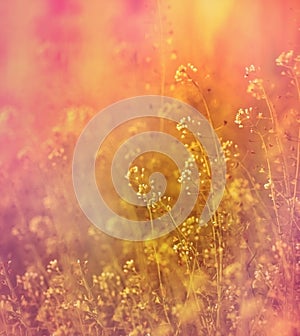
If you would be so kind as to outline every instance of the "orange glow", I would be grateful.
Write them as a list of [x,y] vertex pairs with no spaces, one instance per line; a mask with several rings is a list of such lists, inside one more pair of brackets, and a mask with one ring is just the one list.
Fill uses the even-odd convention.
[[[300,335],[299,319],[300,309],[300,235],[299,230],[300,208],[299,168],[300,156],[299,134],[300,111],[300,0],[186,0],[91,0],[87,1],[75,0],[2,0],[0,4],[0,173],[0,335],[90,335],[137,336],[202,335],[217,336],[264,335],[287,336]],[[180,229],[168,236],[153,242],[131,244],[104,235],[85,218],[77,203],[72,182],[72,160],[75,143],[88,121],[107,106],[120,100],[141,95],[164,95],[179,99],[193,106],[209,119],[222,143],[228,168],[226,192],[218,213],[209,225],[196,230],[197,208]],[[101,181],[105,181],[107,168],[123,136],[149,128],[152,123],[142,122],[109,136],[99,161]],[[114,199],[110,203],[133,216],[150,219],[151,206],[138,210]],[[187,139],[176,128],[156,123],[155,128],[166,130],[187,142],[187,147],[194,153],[199,153],[199,145],[191,136]],[[178,175],[171,164],[163,164],[163,172],[172,176],[173,184],[166,189],[174,204],[177,199]],[[145,156],[135,163],[151,169],[151,155]],[[115,194],[110,180],[105,186],[108,197]],[[209,168],[198,158],[202,168],[207,168],[202,178],[210,179]],[[169,211],[166,207],[157,211],[154,217]],[[202,207],[206,195],[197,198]],[[17,317],[22,311],[26,323]]]

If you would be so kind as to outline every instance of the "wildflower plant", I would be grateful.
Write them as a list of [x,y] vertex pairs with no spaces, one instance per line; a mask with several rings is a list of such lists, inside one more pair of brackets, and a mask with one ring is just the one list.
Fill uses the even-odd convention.
[[[227,126],[235,127],[235,132],[247,138],[247,147],[228,137],[222,128],[216,128],[225,158],[227,173],[226,189],[221,204],[205,225],[200,225],[200,215],[205,205],[211,185],[212,168],[205,148],[188,129],[198,121],[188,116],[166,125],[158,123],[160,130],[168,129],[190,154],[184,162],[181,171],[175,169],[165,156],[154,156],[150,153],[139,153],[122,176],[122,181],[132,189],[143,208],[127,208],[125,203],[118,203],[117,207],[132,216],[141,217],[151,222],[163,215],[167,215],[173,230],[155,239],[134,242],[117,240],[108,236],[89,223],[78,209],[75,198],[71,198],[73,188],[71,178],[65,175],[66,166],[71,167],[71,149],[76,145],[71,125],[73,109],[67,114],[66,124],[54,129],[54,139],[43,144],[45,163],[41,164],[43,173],[42,180],[52,177],[53,189],[40,191],[40,203],[33,208],[28,197],[23,201],[31,211],[22,211],[19,201],[25,190],[12,186],[8,178],[1,176],[1,188],[12,193],[13,205],[3,196],[8,208],[14,213],[8,225],[8,216],[1,216],[1,229],[9,231],[14,251],[0,238],[3,250],[8,251],[0,261],[0,334],[7,335],[57,336],[68,335],[142,336],[197,335],[283,335],[290,336],[299,334],[300,294],[300,206],[299,183],[300,142],[299,111],[300,98],[299,85],[299,58],[293,50],[280,54],[275,63],[289,84],[290,105],[283,109],[277,103],[278,95],[283,96],[288,92],[276,92],[281,88],[261,77],[261,69],[252,64],[245,69],[245,87],[252,100],[250,106],[241,106]],[[189,63],[178,67],[174,80],[176,85],[193,87],[197,103],[213,126],[218,118],[213,114],[197,67]],[[177,198],[176,194],[181,188],[186,198],[193,196],[193,173],[197,167],[200,187],[189,215],[178,226],[171,212]],[[161,166],[169,184],[163,194],[151,179],[151,167]],[[107,150],[99,170],[103,168],[112,154]],[[131,124],[128,128],[134,135],[137,127]],[[139,128],[146,128],[145,122],[139,120]],[[67,125],[68,133],[59,132]],[[36,164],[32,156],[32,167]]]

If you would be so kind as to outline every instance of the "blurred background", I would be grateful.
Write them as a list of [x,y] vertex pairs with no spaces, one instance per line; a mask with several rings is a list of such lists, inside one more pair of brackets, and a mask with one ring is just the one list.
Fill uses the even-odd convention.
[[[123,98],[144,94],[157,94],[176,95],[172,92],[175,70],[179,65],[190,62],[197,66],[201,77],[210,76],[212,83],[222,95],[222,105],[218,112],[225,115],[237,103],[237,97],[246,84],[243,80],[244,67],[254,63],[268,71],[276,67],[272,61],[284,50],[288,50],[299,46],[299,5],[297,0],[259,1],[212,0],[192,1],[186,3],[179,1],[157,1],[133,0],[104,2],[100,1],[91,1],[87,2],[66,0],[32,1],[11,0],[0,4],[1,21],[0,26],[0,68],[1,72],[0,93],[0,105],[16,109],[21,134],[28,126],[37,137],[45,137],[47,133],[63,116],[63,109],[70,106],[84,106],[99,110],[111,103]],[[207,85],[212,85],[207,78]]]
[[[252,64],[259,69],[277,112],[279,133],[291,129],[299,116],[299,103],[289,79],[284,79],[274,60],[284,51],[293,50],[300,54],[300,4],[298,0],[188,0],[133,0],[89,1],[67,0],[12,0],[0,2],[0,186],[1,193],[0,254],[3,265],[0,274],[2,297],[20,299],[23,294],[11,294],[12,288],[17,288],[18,277],[34,271],[46,280],[39,288],[41,294],[51,287],[51,272],[55,272],[55,259],[60,264],[67,280],[72,284],[73,265],[77,259],[89,261],[89,278],[107,268],[122,274],[122,266],[130,257],[140,262],[140,272],[148,270],[141,256],[145,248],[138,244],[133,247],[98,232],[81,213],[75,198],[71,177],[71,163],[75,141],[90,118],[109,105],[121,99],[146,94],[159,94],[178,98],[198,108],[205,115],[205,110],[198,89],[202,92],[210,109],[212,121],[224,141],[228,139],[238,143],[247,182],[241,183],[239,173],[227,183],[234,185],[227,206],[235,214],[232,218],[243,227],[236,234],[253,249],[238,251],[229,256],[228,265],[234,265],[232,273],[241,273],[235,284],[251,284],[250,278],[257,273],[239,269],[233,261],[243,264],[255,257],[254,251],[261,248],[273,228],[275,220],[266,210],[259,208],[253,217],[252,205],[257,204],[257,189],[272,213],[274,208],[263,186],[267,181],[267,174],[259,175],[257,169],[263,170],[265,155],[260,142],[249,141],[249,132],[241,133],[235,123],[237,109],[253,105],[253,97],[246,93],[249,83],[244,70]],[[40,310],[44,303],[26,300],[21,304],[33,328],[39,328],[35,320],[47,321],[47,314]],[[177,83],[174,77],[178,67],[192,63],[198,70],[194,78],[199,87]],[[294,185],[297,178],[296,142],[287,145]],[[186,289],[184,280],[178,292],[175,282],[187,275],[180,268],[174,283],[170,280],[171,298],[183,295]],[[270,245],[278,238],[275,233],[269,240],[268,252],[262,251],[258,264],[280,259],[282,255],[268,259]],[[260,317],[256,310],[247,309],[247,297],[243,309],[245,325],[255,316],[256,322]],[[300,334],[284,334],[285,324],[280,319],[273,334],[295,336]],[[208,277],[215,287],[215,276],[202,273],[200,279]],[[184,316],[188,322],[196,318],[189,310]],[[54,329],[44,327],[50,332],[31,333],[35,335],[51,335]],[[274,302],[276,295],[260,288]],[[265,103],[262,98],[254,103],[259,108]],[[295,127],[290,137],[295,140],[298,132]],[[255,197],[245,196],[251,187]],[[218,332],[213,328],[210,335],[224,335]],[[282,212],[287,214],[290,208],[284,205]],[[34,307],[34,311],[26,309],[28,302]],[[285,258],[282,265],[293,264]],[[22,278],[21,283],[26,284],[30,279]],[[277,170],[275,176],[282,176],[282,171]],[[77,302],[77,291],[71,301]],[[154,335],[169,335],[158,331]],[[54,335],[68,335],[59,331]],[[199,335],[199,325],[194,335]],[[277,320],[272,314],[271,322]],[[250,224],[255,216],[255,224]],[[293,208],[300,205],[294,202]]]

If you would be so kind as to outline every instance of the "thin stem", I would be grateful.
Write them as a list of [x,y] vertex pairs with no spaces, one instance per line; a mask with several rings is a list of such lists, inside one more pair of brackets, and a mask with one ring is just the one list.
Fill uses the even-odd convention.
[[297,92],[299,101],[300,101],[300,87],[298,78],[294,73],[294,79]]
[[[153,243],[153,249],[154,251],[158,277],[160,290],[162,299],[164,313],[167,323],[171,325],[170,319],[169,319],[167,310],[166,306],[165,297],[165,288],[164,290],[161,274],[160,264],[156,247],[154,241]],[[149,204],[147,204],[147,207],[149,214],[151,224],[152,232],[154,229],[153,222],[153,218],[151,208]]]
[[199,83],[193,79],[188,75],[188,78],[193,84],[197,89],[204,106],[208,119],[211,125],[213,126],[213,122],[211,116],[209,108],[205,98],[200,87]]
[[276,111],[274,109],[270,100],[265,91],[264,87],[262,87],[263,92],[266,103],[267,104],[271,119],[274,129],[276,142],[278,147],[280,151],[280,154],[282,158],[282,166],[284,178],[285,191],[287,196],[289,197],[290,195],[289,177],[288,178],[287,165],[286,159],[285,157],[282,143],[280,138],[278,135],[279,128],[279,124]]
[[[290,215],[290,223],[292,224],[294,218],[295,210],[295,205],[297,194],[298,187],[298,183],[300,168],[299,169],[300,163],[300,141],[298,141],[297,145],[297,149],[296,168],[295,175],[294,182],[295,180],[294,186],[292,198],[292,203]],[[298,138],[300,138],[300,128],[299,126],[298,133]]]
[[76,312],[80,323],[80,327],[82,335],[85,336],[86,334],[84,328],[83,323],[79,309],[77,307]]
[[81,277],[84,287],[85,288],[88,295],[89,300],[93,300],[92,301],[94,305],[94,308],[96,308],[98,315],[97,313],[97,318],[95,319],[97,322],[101,327],[103,329],[105,328],[103,324],[98,318],[99,314],[98,307],[99,306],[95,305],[96,300],[95,299],[91,289],[88,283],[84,274],[84,272],[81,265],[80,261],[78,262],[81,275]]
[[267,149],[264,138],[263,137],[260,132],[258,132],[254,131],[254,133],[258,135],[262,143],[262,147],[264,151],[266,159],[266,161],[268,169],[268,173],[270,181],[271,200],[272,200],[274,212],[275,212],[276,221],[278,230],[278,234],[280,235],[282,234],[281,225],[279,221],[279,215],[277,207],[275,200],[276,196],[275,189],[273,181],[273,177],[272,172],[270,161]]
[[[220,325],[221,315],[220,317],[221,310],[222,288],[222,265],[223,255],[222,250],[220,253],[221,243],[221,239],[220,234],[216,231],[214,222],[213,224],[212,222],[212,227],[213,239],[215,243],[215,263],[216,273],[217,299],[216,320],[216,330],[220,330]],[[214,217],[214,221],[216,224],[217,220],[216,216],[214,216]]]
[[11,297],[14,303],[17,303],[18,311],[18,312],[20,315],[19,322],[26,328],[26,332],[27,332],[29,336],[32,335],[28,325],[22,320],[21,311],[21,307],[18,300],[18,297],[13,286],[11,282],[7,271],[5,267],[4,260],[3,262],[1,255],[0,258],[0,263],[2,266],[3,272],[5,279],[7,285],[10,291]]

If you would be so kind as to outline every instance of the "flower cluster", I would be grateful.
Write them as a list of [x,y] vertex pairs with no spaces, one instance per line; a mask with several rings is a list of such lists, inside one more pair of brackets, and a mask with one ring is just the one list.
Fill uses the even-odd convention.
[[244,78],[246,78],[250,76],[250,75],[255,73],[259,71],[260,71],[260,67],[257,67],[257,68],[252,64],[249,66],[245,67],[245,71]]
[[181,172],[181,174],[179,178],[178,177],[178,182],[182,184],[183,184],[186,182],[191,180],[192,170],[191,170],[194,166],[195,168],[195,158],[192,156],[191,156],[185,161],[185,165],[184,168]]
[[237,113],[234,120],[235,124],[237,124],[239,128],[243,128],[244,126],[243,122],[246,120],[249,120],[251,116],[251,113],[253,109],[254,108],[251,107],[247,108],[240,108]]
[[194,255],[194,249],[195,249],[193,241],[189,241],[185,239],[176,239],[174,242],[173,246],[173,250],[177,253],[182,263],[183,262],[188,262],[188,261],[193,259]]
[[192,80],[191,76],[189,72],[190,70],[192,73],[196,73],[198,70],[193,64],[189,63],[185,66],[186,65],[180,65],[176,71],[175,76],[174,78],[176,82],[180,82],[182,83],[187,82],[191,82]]
[[264,88],[263,83],[263,79],[259,78],[255,78],[255,79],[249,81],[249,83],[247,88],[247,92],[251,94],[254,98],[258,100],[265,99],[266,97]]
[[276,65],[281,66],[287,66],[291,65],[293,60],[294,60],[294,51],[292,50],[288,50],[290,51],[283,52],[277,57],[275,61]]
[[227,162],[233,159],[239,158],[240,154],[238,150],[238,145],[231,140],[227,140],[221,142],[223,152],[225,157],[225,161]]
[[[300,55],[296,56],[293,50],[289,50],[289,51],[281,53],[276,60],[276,65],[279,66],[283,67],[286,71],[282,71],[282,75],[286,75],[291,78],[299,77],[300,75]],[[291,83],[295,84],[294,82]]]

